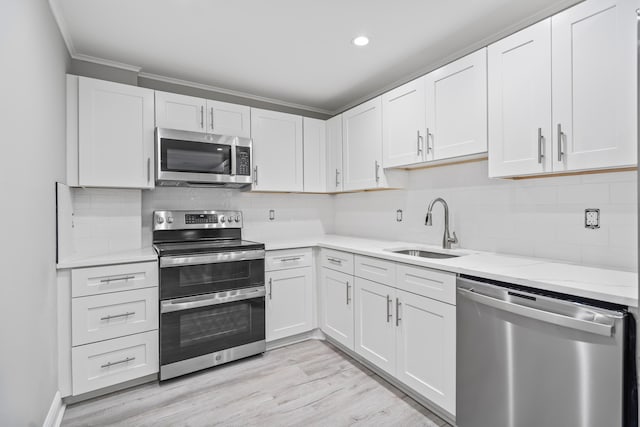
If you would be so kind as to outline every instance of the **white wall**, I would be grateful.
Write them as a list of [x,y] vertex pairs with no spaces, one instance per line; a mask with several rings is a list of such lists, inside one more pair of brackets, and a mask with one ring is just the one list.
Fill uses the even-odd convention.
[[[148,246],[151,242],[151,229],[152,211],[157,210],[184,209],[219,209],[242,210],[244,219],[243,237],[248,240],[265,241],[314,237],[333,232],[333,196],[325,195],[299,194],[255,193],[242,192],[235,190],[194,188],[157,187],[154,191],[142,191],[142,225],[143,229],[142,244]],[[271,209],[275,210],[275,220],[269,220],[269,213]]]
[[31,426],[42,425],[57,390],[57,364],[55,250],[55,181],[63,179],[65,144],[65,71],[70,60],[46,0],[7,0],[0,4],[0,56],[2,60],[0,84],[0,121],[2,132],[2,153],[0,162],[2,243],[0,247],[0,285],[3,303],[0,317],[0,424],[8,426]]
[[[452,230],[456,231],[461,247],[473,249],[547,258],[609,268],[637,271],[637,172],[625,172],[520,180],[493,180],[487,178],[487,161],[482,161],[413,171],[409,172],[409,184],[406,190],[347,194],[335,196],[335,232],[340,234],[441,245],[443,230],[443,210],[439,203],[434,209],[433,227],[425,227],[424,222],[428,203],[436,197],[443,197],[449,204]],[[601,228],[597,230],[584,229],[584,208],[597,208],[601,210]],[[404,210],[404,222],[396,222],[396,209]]]

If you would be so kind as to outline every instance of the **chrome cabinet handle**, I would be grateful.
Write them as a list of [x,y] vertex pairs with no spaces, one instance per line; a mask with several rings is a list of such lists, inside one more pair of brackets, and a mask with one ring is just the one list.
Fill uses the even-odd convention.
[[347,281],[346,284],[346,305],[349,305],[351,301],[350,294],[350,290],[351,286],[349,283],[349,281]]
[[127,317],[135,314],[135,312],[128,312],[124,313],[116,315],[110,315],[103,317],[100,318],[102,321],[114,319],[123,317]]
[[558,153],[557,151],[558,159],[557,157],[558,162],[562,162],[563,157],[564,153],[562,149],[562,142],[564,135],[562,131],[561,125],[562,124],[558,123],[557,128],[557,147]]
[[150,173],[151,161],[150,156],[147,160],[147,181],[149,184],[150,180]]
[[340,265],[342,265],[342,260],[330,257],[329,257],[326,259],[330,262]]
[[201,120],[200,126],[204,131],[204,108],[205,107],[201,106]]
[[210,111],[211,123],[211,128],[213,131],[214,127],[214,111],[213,106]]
[[272,278],[269,278],[269,291],[268,295],[270,300],[272,299]]
[[101,365],[101,368],[107,368],[116,365],[129,362],[134,360],[137,358],[135,357],[128,357],[119,361],[113,362],[109,362],[105,364]]
[[379,176],[379,166],[380,166],[378,161],[376,159],[375,164],[375,178],[376,182],[379,182],[380,177]]
[[258,184],[258,165],[254,166],[254,183],[257,187]]
[[422,148],[421,141],[424,138],[420,135],[420,131],[418,129],[417,134],[417,155],[420,156],[423,150]]
[[429,140],[430,135],[429,128],[426,128],[425,138],[426,146],[426,153],[428,154],[431,149],[430,145]]
[[399,326],[399,323],[401,319],[400,316],[400,308],[401,304],[399,298],[396,298],[396,326]]
[[101,279],[100,282],[103,283],[109,283],[115,281],[124,281],[135,278],[135,276],[131,275],[129,276],[117,277],[113,278]]
[[389,323],[392,316],[390,309],[390,305],[392,302],[392,300],[389,295],[386,296],[387,300],[387,315],[386,313],[387,319],[387,323]]
[[281,262],[296,261],[301,259],[302,257],[299,256],[297,257],[281,258],[280,260]]
[[540,128],[538,128],[538,164],[542,164],[542,160],[544,156],[542,149],[542,143],[543,139],[542,134],[542,129]]
[[336,169],[335,181],[335,185],[337,188],[340,183],[339,180],[339,175],[340,173],[338,169]]

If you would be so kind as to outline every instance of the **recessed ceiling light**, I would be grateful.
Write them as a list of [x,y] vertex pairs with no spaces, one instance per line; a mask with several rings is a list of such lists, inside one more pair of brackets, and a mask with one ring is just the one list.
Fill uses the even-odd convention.
[[358,36],[353,39],[352,42],[355,46],[360,46],[358,47],[366,46],[369,42],[369,38],[365,36]]

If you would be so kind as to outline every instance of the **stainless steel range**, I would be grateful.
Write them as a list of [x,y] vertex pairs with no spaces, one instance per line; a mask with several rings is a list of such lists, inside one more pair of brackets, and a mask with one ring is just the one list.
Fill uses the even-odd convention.
[[242,240],[242,213],[237,211],[154,211],[153,244],[159,256],[160,302],[160,381],[195,371],[264,352],[266,348],[265,341],[265,319],[264,244]]

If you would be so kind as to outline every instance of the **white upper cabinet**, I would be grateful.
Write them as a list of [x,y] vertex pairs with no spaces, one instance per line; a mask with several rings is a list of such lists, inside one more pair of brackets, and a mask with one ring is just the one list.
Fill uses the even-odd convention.
[[326,157],[327,169],[326,177],[327,181],[326,188],[328,192],[339,192],[343,190],[343,147],[343,137],[342,133],[343,129],[342,119],[342,115],[338,115],[326,121]]
[[[152,164],[154,136],[154,90],[82,77],[70,76],[68,84],[71,107],[76,101],[72,98],[77,93],[77,147],[70,147],[71,151],[77,150],[78,185],[90,187],[145,188],[154,188]],[[73,134],[74,129],[70,129],[70,142],[76,139]],[[74,108],[70,107],[67,112],[72,115]],[[77,91],[74,87],[77,78]]]
[[155,91],[156,107],[156,127],[198,132],[204,132],[250,138],[250,107],[171,93]]
[[326,175],[327,171],[326,164],[326,121],[304,117],[303,120],[303,148],[304,192],[327,192],[326,188],[327,180]]
[[207,116],[206,120],[207,124],[207,132],[222,135],[236,136],[246,138],[250,138],[251,134],[251,122],[250,107],[241,105],[217,101],[207,100],[206,105]]
[[549,18],[497,42],[489,46],[488,51],[489,125],[489,177],[524,175],[548,172],[552,170],[551,89],[551,19]]
[[251,109],[251,133],[253,141],[253,153],[254,177],[253,190],[260,191],[290,191],[303,192],[303,121],[301,116],[260,109]]
[[553,167],[555,171],[570,171],[635,165],[637,148],[637,41],[636,28],[638,3],[634,0],[587,0],[552,17],[552,75],[553,146]]
[[156,126],[162,128],[166,128],[197,132],[204,132],[206,125],[205,113],[206,107],[206,100],[201,98],[194,97],[171,93],[155,91],[155,112]]
[[425,137],[425,150],[426,160],[435,160],[479,153],[487,151],[487,82],[486,49],[484,48],[475,52],[430,73],[425,76],[427,129]]
[[354,190],[369,189],[386,186],[382,165],[382,109],[381,96],[353,108],[343,113],[343,189],[347,191]]
[[426,115],[425,86],[424,77],[421,77],[382,95],[383,135],[383,164],[384,168],[402,166],[425,161],[424,150],[425,146],[424,141],[426,122]]

